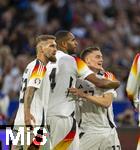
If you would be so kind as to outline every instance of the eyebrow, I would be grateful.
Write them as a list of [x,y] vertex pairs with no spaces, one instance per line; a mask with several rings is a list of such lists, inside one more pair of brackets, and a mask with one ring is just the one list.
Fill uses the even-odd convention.
[[50,46],[54,46],[55,45],[56,46],[58,44],[51,43]]
[[97,55],[95,56],[99,56],[103,57],[103,55]]
[[72,41],[77,39],[73,37],[72,40]]

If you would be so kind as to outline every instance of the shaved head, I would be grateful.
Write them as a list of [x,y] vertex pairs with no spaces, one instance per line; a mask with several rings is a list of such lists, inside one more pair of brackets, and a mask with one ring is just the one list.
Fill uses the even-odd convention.
[[59,43],[63,41],[67,40],[68,35],[70,32],[66,30],[61,30],[57,32],[56,32],[55,36],[56,38],[56,42]]

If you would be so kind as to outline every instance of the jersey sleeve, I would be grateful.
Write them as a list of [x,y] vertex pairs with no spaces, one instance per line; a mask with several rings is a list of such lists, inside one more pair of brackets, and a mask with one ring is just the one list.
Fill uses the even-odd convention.
[[140,76],[140,53],[138,53],[135,57],[132,64],[128,78],[126,89],[127,95],[130,100],[133,101],[138,98],[139,92],[139,86],[140,78],[139,80]]
[[112,81],[117,79],[116,78],[114,74],[110,72],[106,71],[107,72],[104,72],[103,76],[106,80],[107,79]]
[[78,57],[74,57],[77,65],[77,69],[78,77],[80,77],[82,79],[86,78],[87,76],[93,73],[94,72],[90,70],[85,62]]
[[105,91],[104,94],[111,93],[113,96],[113,98],[117,98],[117,93],[114,89],[110,89],[110,90]]
[[31,72],[29,76],[29,79],[27,80],[29,80],[27,84],[27,87],[31,86],[36,88],[40,88],[41,84],[46,72],[46,66],[45,66],[40,62],[37,60],[35,66],[34,66],[32,71]]

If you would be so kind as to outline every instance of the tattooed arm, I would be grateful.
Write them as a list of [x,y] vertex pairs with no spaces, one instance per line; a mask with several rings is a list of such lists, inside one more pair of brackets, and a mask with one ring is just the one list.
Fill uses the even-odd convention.
[[25,90],[24,104],[24,115],[25,125],[28,126],[32,126],[31,119],[35,124],[35,119],[33,115],[30,113],[30,109],[33,98],[36,88],[34,87],[27,87],[26,92]]

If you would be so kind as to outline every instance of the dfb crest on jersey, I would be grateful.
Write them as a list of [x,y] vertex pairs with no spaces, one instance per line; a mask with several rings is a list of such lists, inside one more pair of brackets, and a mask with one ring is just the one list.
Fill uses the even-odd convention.
[[39,85],[41,81],[39,78],[36,78],[34,82],[35,82],[35,84]]

